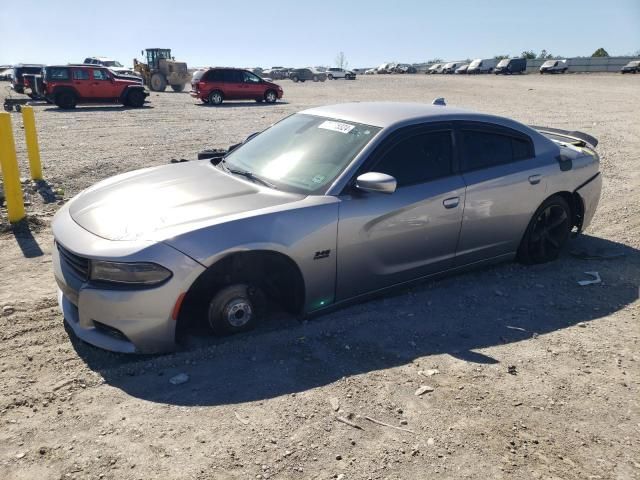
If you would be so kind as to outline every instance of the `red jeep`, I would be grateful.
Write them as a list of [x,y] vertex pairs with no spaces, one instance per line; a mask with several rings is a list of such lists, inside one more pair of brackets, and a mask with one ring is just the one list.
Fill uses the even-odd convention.
[[231,68],[211,68],[199,77],[195,77],[192,82],[191,96],[199,99],[206,103],[213,105],[219,105],[225,100],[253,100],[260,102],[274,103],[283,96],[283,90],[279,85],[269,82],[246,70]]
[[143,87],[141,79],[131,76],[125,76],[117,75],[107,68],[93,65],[68,65],[64,66],[48,66],[44,68],[43,82],[45,98],[63,109],[72,109],[79,103],[119,103],[126,106],[135,107],[142,107],[148,94]]

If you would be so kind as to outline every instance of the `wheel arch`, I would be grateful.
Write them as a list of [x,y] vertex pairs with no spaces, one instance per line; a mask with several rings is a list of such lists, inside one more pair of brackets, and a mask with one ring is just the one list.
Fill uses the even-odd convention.
[[270,300],[280,305],[283,309],[292,313],[298,313],[302,311],[305,305],[306,289],[304,277],[297,263],[289,256],[279,251],[268,249],[259,249],[229,252],[216,261],[197,277],[186,292],[177,318],[176,335],[177,340],[195,321],[206,317],[205,309],[214,293],[225,286],[237,283],[249,283],[259,286]]

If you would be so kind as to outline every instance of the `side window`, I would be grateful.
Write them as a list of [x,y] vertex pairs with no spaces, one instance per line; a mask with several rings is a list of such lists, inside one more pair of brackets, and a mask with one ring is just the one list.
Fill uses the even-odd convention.
[[260,79],[255,75],[247,71],[243,71],[245,72],[242,72],[243,78],[244,83],[260,83]]
[[108,75],[104,70],[98,69],[92,69],[94,81],[95,80],[109,80],[109,76]]
[[371,170],[393,176],[397,181],[398,187],[422,183],[452,174],[452,140],[451,131],[441,131],[420,133],[402,140],[387,151],[380,160]]
[[224,82],[229,83],[242,83],[243,81],[242,73],[240,71],[236,70],[224,70],[223,79]]
[[47,80],[59,81],[64,80],[69,80],[69,68],[52,68],[47,70]]
[[89,80],[89,74],[87,70],[81,69],[74,69],[72,72],[73,79],[76,80]]
[[222,82],[223,80],[223,75],[224,71],[222,70],[211,70],[207,72],[202,77],[203,81],[212,82]]
[[523,160],[534,156],[533,148],[530,141],[526,139],[499,133],[477,130],[462,130],[462,169],[465,171],[480,169],[508,163],[519,160]]

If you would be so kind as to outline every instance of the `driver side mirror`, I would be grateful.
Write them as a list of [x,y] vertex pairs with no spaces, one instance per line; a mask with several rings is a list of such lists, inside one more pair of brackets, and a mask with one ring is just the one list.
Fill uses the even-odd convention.
[[387,174],[375,172],[367,172],[357,177],[355,185],[357,189],[367,192],[373,192],[389,194],[396,192],[397,182],[395,178]]

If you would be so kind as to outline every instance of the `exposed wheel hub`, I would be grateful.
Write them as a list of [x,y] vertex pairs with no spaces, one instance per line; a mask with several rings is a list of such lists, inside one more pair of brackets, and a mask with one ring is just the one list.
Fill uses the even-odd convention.
[[253,314],[251,304],[245,299],[239,298],[230,301],[225,307],[224,312],[224,316],[229,324],[235,327],[242,327],[250,321]]

